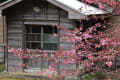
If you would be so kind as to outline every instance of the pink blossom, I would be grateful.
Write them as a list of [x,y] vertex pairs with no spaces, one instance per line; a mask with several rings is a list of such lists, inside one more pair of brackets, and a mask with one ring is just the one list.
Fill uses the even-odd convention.
[[59,35],[57,34],[53,34],[54,37],[57,37]]
[[112,67],[112,62],[110,61],[108,62],[106,62],[106,64],[108,67]]
[[50,66],[49,67],[49,71],[51,72],[55,72],[56,70],[56,69]]
[[21,69],[21,68],[25,67],[25,64],[20,64],[19,68]]
[[99,3],[99,7],[100,9],[104,9],[105,8],[103,4]]
[[54,76],[52,75],[48,75],[49,79],[52,80],[54,79]]
[[48,57],[48,54],[46,53],[43,54],[44,57]]
[[39,74],[41,75],[39,76],[45,76],[46,75],[45,71],[41,71]]

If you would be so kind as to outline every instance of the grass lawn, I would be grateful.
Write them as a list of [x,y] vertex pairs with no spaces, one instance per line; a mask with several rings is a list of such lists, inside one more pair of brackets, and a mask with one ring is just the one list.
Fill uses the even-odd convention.
[[48,78],[44,79],[46,78],[34,78],[22,76],[25,74],[21,75],[23,73],[19,74],[16,73],[12,74],[8,73],[10,74],[6,74],[0,73],[0,80],[48,80]]
[[34,79],[24,79],[20,78],[22,79],[12,78],[0,78],[0,80],[36,80]]
[[[4,64],[0,64],[0,80],[47,80],[45,79],[40,79],[28,78],[21,77],[19,78],[15,77],[18,75],[24,75],[24,73],[15,73],[12,75],[13,74],[6,75],[1,73],[5,70],[5,65]],[[32,75],[33,75],[33,74],[32,73]]]
[[26,78],[17,78],[9,77],[5,76],[7,77],[3,76],[5,77],[0,77],[0,80],[46,80],[44,79],[38,79]]

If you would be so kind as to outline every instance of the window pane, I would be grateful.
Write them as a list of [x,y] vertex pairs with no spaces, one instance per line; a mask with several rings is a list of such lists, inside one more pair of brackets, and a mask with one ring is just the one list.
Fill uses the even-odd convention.
[[28,42],[26,44],[26,48],[30,49],[30,44],[32,43]]
[[44,33],[47,33],[52,34],[57,33],[57,28],[56,27],[46,26],[42,29],[44,29]]
[[41,27],[32,27],[32,33],[41,33]]
[[41,37],[40,34],[27,34],[26,39],[27,37],[27,41],[41,41]]
[[38,42],[31,42],[31,49],[41,49],[41,44]]
[[30,33],[30,28],[28,26],[26,29],[26,33]]
[[43,49],[46,50],[57,50],[57,44],[55,43],[44,43],[43,45]]
[[58,37],[57,37],[52,34],[44,34],[43,39],[44,37],[43,41],[44,39],[44,43],[58,43]]

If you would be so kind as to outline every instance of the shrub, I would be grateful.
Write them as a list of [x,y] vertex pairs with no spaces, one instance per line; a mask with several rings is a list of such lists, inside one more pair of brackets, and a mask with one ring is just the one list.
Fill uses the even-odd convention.
[[102,72],[96,72],[94,75],[90,74],[83,79],[84,80],[106,80],[106,76],[108,75]]
[[0,64],[0,72],[3,72],[5,69],[5,64]]

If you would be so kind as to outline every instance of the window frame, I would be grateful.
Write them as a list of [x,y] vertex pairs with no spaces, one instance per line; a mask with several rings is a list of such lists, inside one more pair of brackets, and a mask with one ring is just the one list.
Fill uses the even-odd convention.
[[[54,52],[58,50],[59,48],[59,35],[57,39],[58,39],[58,43],[54,43],[57,44],[57,49],[55,50],[56,49],[48,50],[44,50],[43,48],[44,42],[43,38],[44,40],[44,33],[45,35],[44,31],[44,27],[48,27],[46,26],[52,27],[49,25],[26,25],[25,28],[25,35],[24,33],[25,38],[25,42],[24,46],[25,44],[25,49],[29,49],[31,51],[36,51],[37,47],[36,49],[31,49],[31,43],[30,45],[30,49],[28,48],[27,47],[27,42],[40,42],[41,49],[43,49],[43,52]],[[39,41],[27,41],[27,34],[40,34],[41,38],[41,40]],[[42,30],[41,31],[40,33],[32,33],[32,27],[38,27]],[[26,29],[28,28],[26,27],[30,28],[30,33],[27,33]],[[55,28],[57,29],[57,34],[59,34],[59,29]],[[52,34],[54,34],[53,32]],[[53,28],[52,29],[53,31]],[[48,41],[48,43],[49,43],[49,42]]]

